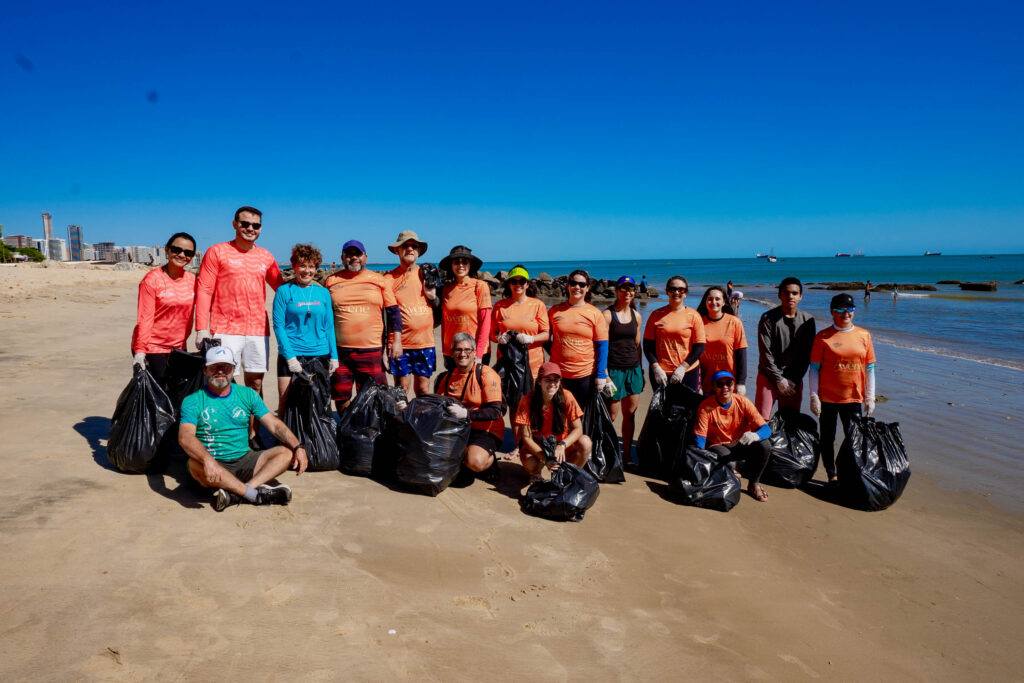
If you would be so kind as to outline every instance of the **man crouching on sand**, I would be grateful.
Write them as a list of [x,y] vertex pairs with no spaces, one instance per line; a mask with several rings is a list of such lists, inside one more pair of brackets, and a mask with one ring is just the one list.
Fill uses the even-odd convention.
[[[210,348],[205,357],[206,387],[186,397],[182,404],[179,431],[179,443],[189,457],[188,465],[191,476],[205,488],[215,488],[213,506],[218,512],[243,500],[256,505],[287,504],[291,498],[291,488],[285,485],[269,486],[266,482],[282,474],[291,466],[299,475],[307,469],[308,459],[304,446],[285,424],[272,414],[255,391],[247,386],[231,384],[236,362],[230,348],[221,346]],[[257,418],[283,444],[261,451],[249,450],[249,417]]]

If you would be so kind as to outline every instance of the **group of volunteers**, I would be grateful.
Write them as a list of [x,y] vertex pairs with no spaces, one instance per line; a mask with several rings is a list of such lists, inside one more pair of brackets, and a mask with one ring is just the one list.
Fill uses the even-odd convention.
[[[262,212],[246,205],[234,212],[234,239],[206,249],[197,278],[185,269],[196,253],[196,240],[187,233],[176,233],[167,241],[167,264],[146,274],[139,286],[138,317],[132,340],[133,360],[162,382],[172,349],[184,350],[195,319],[195,346],[205,350],[206,387],[184,399],[178,441],[189,458],[189,472],[200,485],[214,489],[215,510],[243,501],[259,504],[289,502],[289,486],[267,484],[290,468],[301,474],[309,464],[304,444],[264,405],[262,380],[269,367],[271,326],[276,337],[279,414],[286,404],[292,375],[304,373],[304,363],[319,357],[330,374],[331,396],[340,415],[363,382],[386,383],[389,373],[408,396],[429,393],[437,365],[434,328],[440,322],[443,371],[432,391],[458,400],[447,408],[456,418],[470,420],[472,430],[463,463],[480,477],[492,481],[499,475],[498,454],[505,432],[502,380],[490,364],[492,342],[499,360],[513,339],[525,348],[535,387],[508,410],[519,460],[534,482],[566,460],[581,467],[589,459],[592,445],[583,431],[583,409],[602,394],[614,419],[622,415],[622,452],[629,463],[639,398],[644,388],[643,357],[655,386],[681,385],[706,396],[698,410],[694,430],[697,446],[715,452],[720,462],[746,460],[750,495],[761,502],[768,498],[759,480],[768,458],[769,419],[774,406],[800,408],[804,376],[809,372],[810,409],[820,420],[822,458],[830,482],[836,481],[833,445],[837,416],[847,430],[852,416],[874,410],[874,356],[870,333],[853,325],[854,303],[847,293],[831,301],[833,325],[816,334],[814,317],[798,308],[804,290],[798,278],[785,278],[778,286],[780,305],[763,314],[758,325],[759,356],[754,402],[746,398],[747,339],[732,304],[740,302],[732,288],[708,287],[695,310],[685,305],[689,282],[680,275],[666,281],[667,304],[651,312],[645,323],[636,306],[637,283],[627,275],[616,281],[616,302],[601,311],[590,303],[592,282],[586,270],[575,270],[567,277],[565,301],[546,308],[524,266],[513,266],[503,281],[502,300],[492,303],[489,287],[478,275],[483,262],[465,246],[456,246],[439,263],[440,283],[417,264],[429,245],[407,229],[387,248],[401,259],[398,266],[385,274],[368,270],[366,246],[353,238],[342,245],[342,266],[320,285],[314,279],[323,259],[317,247],[295,244],[290,259],[295,277],[286,283],[272,254],[255,244],[262,231]],[[262,424],[280,444],[266,449],[259,441],[257,424]],[[266,314],[266,285],[275,290],[271,323]],[[550,436],[555,440],[553,454],[541,445]]]

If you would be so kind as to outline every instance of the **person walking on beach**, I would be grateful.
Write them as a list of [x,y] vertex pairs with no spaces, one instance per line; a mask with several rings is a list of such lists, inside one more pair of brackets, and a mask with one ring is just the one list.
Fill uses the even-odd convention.
[[[206,352],[204,374],[208,382],[203,389],[186,397],[182,403],[178,442],[188,456],[188,468],[191,476],[204,488],[214,488],[213,507],[217,512],[242,501],[257,505],[286,504],[291,501],[291,489],[286,485],[271,486],[266,483],[292,468],[300,476],[309,465],[305,447],[283,422],[273,415],[256,392],[249,387],[233,384],[231,378],[235,371],[236,361],[230,347],[221,346],[211,348]],[[265,450],[251,450],[249,444],[249,422],[251,418],[259,420],[281,444]]]
[[712,382],[713,375],[720,371],[727,371],[733,374],[735,382],[734,392],[746,397],[747,353],[747,341],[741,321],[733,315],[731,305],[725,302],[725,293],[720,286],[712,286],[706,290],[696,310],[701,316],[705,331],[706,345],[700,360],[702,377],[702,391],[706,396],[714,393]]
[[730,279],[726,286],[726,294],[725,298],[728,302],[732,297],[734,289],[733,283]]
[[166,371],[168,360],[173,349],[186,350],[188,336],[192,332],[196,277],[185,269],[196,253],[195,239],[187,233],[177,232],[166,243],[167,264],[149,272],[139,284],[137,309],[137,323],[134,329],[131,344],[134,365],[147,368],[158,383],[162,384]]
[[[233,222],[235,237],[232,241],[213,245],[204,253],[197,281],[195,321],[197,330],[195,344],[200,349],[203,341],[212,337],[220,340],[223,347],[229,348],[237,362],[234,373],[244,372],[244,383],[262,397],[263,378],[268,368],[270,325],[266,311],[266,284],[276,291],[283,281],[279,268],[271,252],[255,245],[262,231],[262,213],[254,207],[244,206],[236,210]],[[250,440],[256,435],[254,420],[250,427]]]
[[608,327],[604,317],[598,309],[591,304],[591,280],[586,270],[575,270],[567,276],[567,300],[550,308],[548,312],[552,341],[550,360],[560,367],[561,385],[571,393],[580,405],[588,405],[593,391],[604,391],[608,381],[607,363],[608,353]]
[[[452,248],[449,254],[438,265],[450,281],[442,290],[442,348],[445,354],[451,349],[455,333],[466,332],[477,340],[476,361],[486,365],[490,358],[490,333],[492,305],[489,287],[477,275],[483,261],[474,255],[468,247],[459,245]],[[454,359],[446,354],[444,360],[446,370],[455,367]]]
[[703,322],[700,315],[693,309],[685,306],[685,300],[688,290],[688,282],[684,277],[676,275],[668,279],[666,287],[669,303],[651,313],[645,326],[643,338],[643,350],[649,364],[652,382],[657,386],[680,383],[696,392],[700,392],[700,359],[705,349],[706,339]]
[[701,403],[696,416],[694,432],[697,447],[715,452],[719,462],[747,461],[746,470],[749,474],[748,492],[756,501],[763,502],[767,501],[767,494],[760,484],[760,478],[767,463],[770,452],[769,438],[771,434],[770,428],[752,403],[743,396],[733,393],[734,379],[732,373],[726,370],[717,371],[710,379],[715,392]]
[[513,337],[528,347],[530,369],[535,378],[544,359],[543,344],[550,338],[549,321],[546,307],[536,296],[538,292],[536,285],[531,282],[528,271],[521,265],[516,265],[509,272],[503,286],[504,298],[494,305],[492,314],[491,339],[499,345],[498,350]]
[[642,275],[639,285],[639,290],[641,294],[646,294],[648,290],[648,287],[646,279],[646,275]]
[[627,463],[632,462],[631,455],[632,444],[635,431],[635,415],[644,386],[641,351],[642,345],[642,318],[635,305],[636,283],[631,277],[623,276],[616,282],[616,303],[601,311],[609,329],[608,369],[609,377],[614,389],[608,405],[611,419],[615,422],[621,409],[622,417],[622,426],[621,430],[623,461]]
[[304,370],[302,361],[319,357],[328,373],[332,374],[339,367],[330,293],[313,279],[322,261],[321,252],[311,244],[297,244],[293,246],[290,259],[295,278],[277,289],[272,310],[273,327],[279,351],[277,367],[279,399],[278,414],[282,414],[287,400],[287,392],[292,380],[292,374],[302,374]]
[[819,332],[814,339],[810,359],[810,410],[819,420],[820,441],[822,461],[830,484],[837,481],[834,454],[836,417],[842,421],[844,436],[848,433],[852,416],[860,416],[863,407],[865,415],[870,416],[875,409],[875,356],[870,332],[852,325],[855,311],[853,298],[844,292],[832,298],[830,305],[833,325]]
[[388,246],[389,250],[399,256],[400,264],[384,276],[392,289],[402,317],[402,355],[390,362],[390,372],[408,396],[413,390],[417,396],[430,392],[429,382],[436,368],[433,309],[440,303],[435,289],[425,287],[422,272],[416,262],[427,250],[428,244],[419,239],[417,233],[411,230],[401,231],[394,243]]
[[327,278],[324,283],[331,295],[339,366],[333,375],[331,389],[338,413],[342,413],[352,396],[353,390],[369,380],[381,385],[388,383],[384,372],[385,352],[383,345],[385,330],[384,323],[385,317],[392,336],[386,354],[387,359],[393,360],[402,356],[402,317],[390,283],[380,274],[366,269],[367,254],[364,245],[358,240],[349,240],[342,247],[343,267]]
[[892,293],[893,299],[895,302],[898,298],[899,294],[898,285],[894,283]]
[[802,401],[803,377],[807,371],[811,350],[815,335],[815,324],[813,316],[797,308],[802,298],[802,283],[796,277],[788,277],[779,282],[778,291],[780,305],[766,312],[761,316],[758,326],[758,343],[759,357],[756,387],[755,404],[764,419],[769,419],[776,400],[781,408],[794,408],[798,410]]
[[[561,370],[557,364],[549,361],[540,367],[538,382],[530,394],[523,396],[515,412],[515,437],[519,447],[520,458],[524,468],[530,476],[531,483],[542,479],[542,471],[545,466],[552,471],[557,470],[561,462],[567,461],[582,468],[591,455],[592,441],[583,433],[582,420],[583,412],[572,393],[562,387]],[[548,437],[555,437],[556,443],[552,458],[547,458],[539,442]]]
[[735,290],[730,294],[728,302],[732,308],[732,314],[738,319],[742,319],[740,311],[741,306],[744,295],[742,291]]
[[872,284],[870,280],[865,283],[864,292],[864,301],[869,303],[871,296],[871,292]]

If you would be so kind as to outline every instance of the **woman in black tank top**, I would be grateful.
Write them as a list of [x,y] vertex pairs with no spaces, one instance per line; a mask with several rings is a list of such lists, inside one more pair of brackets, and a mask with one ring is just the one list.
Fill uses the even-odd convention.
[[608,372],[615,389],[609,404],[610,415],[614,421],[622,411],[622,427],[623,463],[632,463],[631,451],[635,427],[635,414],[644,385],[644,378],[641,366],[642,318],[635,308],[636,285],[632,279],[625,275],[616,283],[616,303],[602,312],[609,327],[609,341]]

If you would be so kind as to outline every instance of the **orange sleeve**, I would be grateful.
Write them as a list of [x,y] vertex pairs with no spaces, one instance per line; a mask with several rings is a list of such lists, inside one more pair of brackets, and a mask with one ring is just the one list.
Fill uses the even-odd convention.
[[742,403],[747,423],[753,427],[748,431],[755,431],[766,423],[762,416],[751,401],[747,400]]
[[810,358],[810,362],[820,364],[824,362],[824,351],[825,345],[819,332],[813,340]]
[[148,344],[152,334],[155,305],[155,294],[151,286],[148,275],[141,280],[139,287],[137,310],[137,326],[133,341],[132,353],[138,353],[140,349],[144,349]]
[[562,389],[566,402],[566,412],[567,422],[570,423],[583,416],[583,412],[579,404],[571,393],[564,389]]
[[594,321],[595,329],[594,341],[608,341],[609,337],[609,325],[599,310],[595,306],[591,312],[591,316]]
[[875,353],[873,347],[873,343],[870,334],[866,330],[864,331],[865,337],[866,353],[866,357],[865,364],[870,364],[876,362]]
[[515,414],[514,424],[530,426],[530,400],[531,394],[527,394],[521,398]]
[[196,293],[195,322],[197,330],[210,330],[210,315],[213,293],[219,268],[218,251],[215,244],[204,254],[196,284]]
[[268,252],[270,264],[267,269],[265,279],[267,283],[275,292],[284,283],[283,278],[278,265],[272,255]]
[[701,343],[706,343],[706,334],[703,321],[700,315],[693,310],[691,316],[693,331],[693,337],[691,340],[690,345]]
[[659,309],[652,312],[648,317],[647,323],[645,324],[644,329],[643,338],[646,339],[655,340],[657,331],[656,322],[663,316],[658,312],[662,309]]
[[550,320],[548,316],[548,312],[542,301],[536,301],[536,318],[538,325],[538,332],[550,331]]
[[477,279],[476,292],[478,309],[483,309],[492,308],[491,296],[489,287],[485,281]]
[[733,348],[735,350],[748,348],[748,344],[742,323],[737,317],[735,320],[735,330],[736,330]]
[[492,311],[490,335],[489,335],[491,342],[497,342],[498,335],[505,330],[500,329],[502,320],[503,320],[504,300],[502,300],[495,304]]
[[500,377],[496,372],[485,366],[482,370],[482,403],[501,402],[503,399],[501,388]]
[[698,410],[694,432],[695,436],[707,437],[709,425],[709,412],[702,404]]

